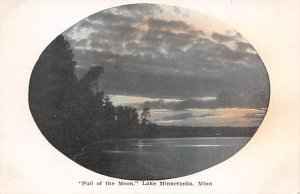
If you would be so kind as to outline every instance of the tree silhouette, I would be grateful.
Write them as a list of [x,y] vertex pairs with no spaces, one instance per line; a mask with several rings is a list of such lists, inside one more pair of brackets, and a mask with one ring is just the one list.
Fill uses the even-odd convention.
[[117,125],[119,128],[122,127],[130,127],[137,126],[139,121],[138,118],[138,114],[136,109],[128,106],[117,106],[116,109],[116,119]]
[[146,107],[142,110],[144,111],[141,113],[141,123],[142,125],[146,125],[150,124],[150,121],[147,119],[152,116],[150,114],[150,109]]
[[132,108],[130,113],[131,115],[130,114],[130,119],[131,125],[136,126],[139,124],[138,113],[136,109],[137,108]]
[[102,121],[104,129],[105,130],[107,131],[111,129],[115,126],[115,108],[110,100],[110,99],[107,95],[104,99],[103,112],[103,116]]
[[[96,90],[96,94],[98,91],[98,79],[99,79],[102,73],[104,73],[104,68],[100,66],[93,66],[91,67],[90,67],[89,71],[84,75],[82,79],[81,79],[79,84],[81,88],[87,90],[86,92],[93,93],[93,90]],[[95,88],[95,84],[97,87],[97,88]]]
[[94,98],[94,102],[93,107],[94,111],[93,112],[95,120],[95,125],[97,126],[101,126],[103,122],[102,119],[105,113],[104,112],[104,107],[103,109],[104,103],[104,92],[99,92],[95,94]]

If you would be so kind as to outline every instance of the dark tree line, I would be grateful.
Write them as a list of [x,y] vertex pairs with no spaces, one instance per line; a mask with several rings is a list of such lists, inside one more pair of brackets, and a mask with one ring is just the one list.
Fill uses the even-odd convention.
[[118,138],[123,133],[132,128],[137,128],[151,124],[147,119],[150,115],[149,109],[144,109],[141,118],[141,124],[139,124],[139,116],[136,109],[128,106],[114,106],[109,97],[102,91],[98,91],[98,80],[104,72],[104,68],[99,66],[91,67],[87,73],[79,81],[74,72],[76,63],[74,60],[74,55],[68,42],[61,34],[50,43],[40,56],[32,72],[29,89],[29,104],[34,119],[42,133],[48,140],[54,146],[65,154],[70,157],[75,154],[85,145],[103,138]]

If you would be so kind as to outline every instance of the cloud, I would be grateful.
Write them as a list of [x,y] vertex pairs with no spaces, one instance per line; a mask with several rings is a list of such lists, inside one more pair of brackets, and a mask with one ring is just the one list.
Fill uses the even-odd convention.
[[144,4],[138,4],[121,6],[105,10],[105,11],[110,12],[115,14],[132,18],[143,18],[148,17],[154,15],[158,13],[163,13],[164,11],[164,10],[161,5],[142,3]]
[[235,40],[235,36],[232,36],[224,35],[214,32],[215,33],[211,33],[213,34],[211,35],[213,39],[219,42],[225,42]]
[[174,103],[173,109],[176,110],[192,109],[195,108],[205,108],[212,107],[214,103],[214,101],[206,101],[195,99],[188,99],[184,100],[175,104]]
[[106,25],[104,29],[100,28],[101,29],[94,29],[95,32],[91,33],[88,38],[91,42],[91,44],[96,43],[107,43],[111,45],[111,47],[107,48],[97,47],[93,47],[93,45],[91,45],[93,49],[94,48],[104,50],[110,50],[114,51],[115,49],[119,49],[123,47],[123,43],[128,41],[125,40],[130,40],[135,38],[136,34],[136,28],[126,25]]
[[169,116],[162,117],[161,120],[165,121],[172,120],[181,120],[186,119],[194,116],[193,115],[192,113],[180,113],[182,114],[178,114]]
[[243,116],[245,118],[254,119],[257,120],[255,119],[262,120],[265,115],[265,113],[249,113]]
[[175,110],[200,109],[204,109],[227,108],[263,108],[268,106],[269,97],[267,93],[263,91],[255,91],[249,94],[239,93],[232,91],[225,91],[218,94],[216,99],[209,100],[195,99],[185,99],[180,101],[166,102],[164,100],[160,100],[146,101],[138,106],[138,109],[142,109],[143,107],[147,107],[151,109],[166,109]]
[[86,39],[81,39],[78,41],[74,39],[70,39],[69,41],[70,43],[73,47],[78,47],[76,48],[80,47],[83,48],[81,47],[86,47],[88,44],[88,40]]
[[248,49],[253,52],[255,52],[255,50],[251,44],[242,42],[238,42],[237,45],[237,50],[240,52],[247,52]]
[[215,116],[215,114],[209,113],[202,114],[198,115],[194,115],[190,112],[185,112],[187,113],[183,113],[167,116],[165,116],[157,120],[158,121],[175,121],[189,119],[202,119]]
[[121,15],[117,15],[113,13],[106,11],[103,12],[99,14],[95,14],[91,16],[88,17],[88,19],[91,23],[95,23],[105,25],[116,25],[125,23],[130,24],[135,22],[135,19],[130,17],[125,17]]
[[[241,37],[237,32],[233,37],[216,31],[211,36],[203,29],[197,28],[181,17],[166,17],[170,12],[175,15],[181,14],[178,10],[150,4],[138,4],[118,7],[100,12],[89,17],[68,30],[65,34],[73,48],[78,66],[76,73],[80,80],[91,65],[99,65],[104,67],[104,73],[99,82],[101,87],[107,94],[116,95],[142,96],[152,98],[173,98],[185,100],[174,104],[161,103],[161,106],[170,106],[174,109],[183,109],[197,107],[207,107],[256,106],[261,107],[267,105],[269,88],[267,73],[261,60],[250,44],[240,41]],[[192,99],[203,96],[219,96],[214,105],[210,102],[202,102]],[[229,47],[224,43],[232,41],[237,45],[235,49]],[[259,97],[254,96],[253,91],[267,91]],[[219,95],[224,92],[233,93],[230,95]]]
[[207,114],[203,114],[196,116],[198,117],[194,117],[194,118],[201,119],[210,117],[214,117],[216,115],[212,113],[205,113]]
[[187,29],[191,29],[189,28],[191,27],[184,22],[182,21],[173,21],[175,20],[168,21],[160,19],[155,19],[152,18],[148,19],[149,28],[154,29],[165,31],[173,31],[171,30],[177,31],[175,30],[182,31],[186,31]]

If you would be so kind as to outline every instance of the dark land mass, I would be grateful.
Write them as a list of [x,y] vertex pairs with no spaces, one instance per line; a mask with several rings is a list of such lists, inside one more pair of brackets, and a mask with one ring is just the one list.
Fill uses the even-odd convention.
[[108,133],[104,133],[100,139],[132,138],[174,138],[195,137],[252,137],[255,133],[257,131],[257,127],[226,127],[228,126],[222,127],[200,127],[178,126],[160,126],[153,124],[149,126],[141,127],[143,126],[132,127],[128,129],[120,129],[116,131],[111,131]]

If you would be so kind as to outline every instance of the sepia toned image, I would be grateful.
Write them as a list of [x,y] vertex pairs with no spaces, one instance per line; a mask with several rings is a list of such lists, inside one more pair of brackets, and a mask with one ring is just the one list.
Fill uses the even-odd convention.
[[270,95],[270,85],[268,75],[264,65],[255,49],[239,32],[211,17],[197,12],[173,6],[150,4],[132,4],[112,8],[96,13],[80,21],[55,38],[41,54],[32,71],[29,88],[29,105],[33,118],[41,132],[52,145],[67,157],[82,166],[95,172],[111,177],[132,180],[157,180],[175,178],[196,173],[216,165],[232,156],[245,146],[258,129],[267,111]]

